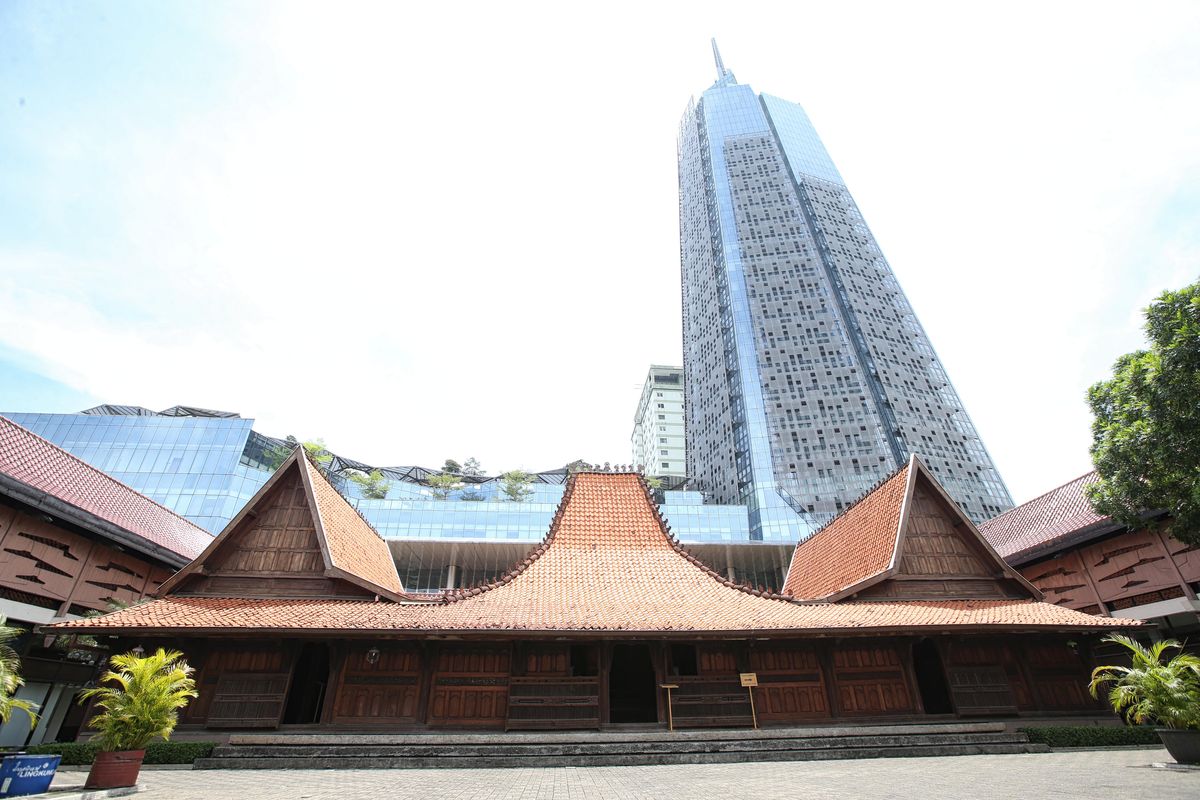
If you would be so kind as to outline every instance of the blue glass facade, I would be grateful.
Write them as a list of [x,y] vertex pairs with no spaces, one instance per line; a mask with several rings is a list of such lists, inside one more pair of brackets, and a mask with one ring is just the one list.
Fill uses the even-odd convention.
[[[4,413],[6,417],[54,443],[215,534],[220,531],[270,477],[270,471],[262,462],[262,437],[252,431],[252,418],[135,415]],[[544,538],[565,489],[564,484],[532,483],[529,498],[519,504],[505,499],[496,480],[454,490],[446,500],[435,499],[428,487],[404,480],[391,480],[386,498],[367,498],[359,484],[336,475],[332,477],[346,497],[385,538],[397,540],[440,540],[450,542],[536,542]],[[685,542],[738,544],[750,541],[746,507],[705,505],[699,492],[667,491],[662,508],[676,536]],[[772,530],[766,540],[783,543],[796,541],[792,530]]]

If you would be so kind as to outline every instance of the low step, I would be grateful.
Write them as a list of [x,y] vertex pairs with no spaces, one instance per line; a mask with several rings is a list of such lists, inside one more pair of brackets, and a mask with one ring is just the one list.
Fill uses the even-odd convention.
[[1049,752],[1045,745],[1017,744],[979,745],[913,745],[895,748],[861,748],[847,747],[807,750],[782,750],[751,752],[707,752],[633,753],[601,755],[563,755],[552,759],[498,756],[469,758],[438,756],[407,758],[385,757],[345,757],[323,758],[301,757],[273,758],[212,758],[197,760],[196,769],[387,769],[410,768],[499,768],[589,766],[641,766],[654,765],[859,759],[889,757],[918,757]]
[[211,757],[196,761],[199,769],[344,769],[587,766],[611,766],[805,760],[1046,752],[1047,746],[1030,744],[1024,734],[1006,731],[1003,723],[953,723],[943,724],[745,730],[667,731],[612,731],[585,733],[457,734],[257,734],[232,736],[228,744],[217,746]]

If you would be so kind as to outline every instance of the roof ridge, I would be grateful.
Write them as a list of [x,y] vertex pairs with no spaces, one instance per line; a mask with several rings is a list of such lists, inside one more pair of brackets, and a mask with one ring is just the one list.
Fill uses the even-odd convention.
[[[352,504],[330,479],[323,468],[301,443],[296,448],[303,451],[303,456],[306,460],[334,490],[338,496],[377,537],[386,542],[387,541],[354,504]],[[319,501],[315,510],[320,513]]]
[[672,535],[660,509],[650,498],[650,489],[644,475],[634,471],[617,473],[609,472],[580,471],[569,476],[562,499],[554,514],[546,537],[537,545],[533,547],[522,561],[507,572],[483,584],[465,588],[443,590],[442,597],[444,603],[453,603],[472,597],[476,597],[511,582],[526,571],[543,555],[548,551],[557,535],[565,509],[574,493],[578,475],[599,475],[609,477],[616,475],[635,475],[651,513],[666,544],[679,556],[721,585],[760,598],[790,602],[791,596],[784,593],[760,589],[725,578],[691,553]]
[[130,486],[116,479],[106,472],[90,464],[72,453],[6,417],[0,414],[0,421],[8,424],[25,435],[30,436],[65,456],[106,481],[129,491],[153,505],[165,511],[170,515],[201,532],[207,537],[212,538],[213,534],[197,525],[165,505],[161,504]]
[[547,534],[540,542],[529,550],[524,559],[505,573],[484,584],[452,589],[443,589],[440,600],[447,604],[457,602],[464,599],[477,596],[510,582],[523,573],[548,550],[556,535],[567,504],[574,491],[576,475],[569,475],[563,495],[553,515]]
[[[662,515],[661,509],[654,502],[649,502],[653,514],[659,525],[660,531],[674,551],[707,575],[725,587],[735,589],[757,597],[787,601],[791,601],[791,596],[782,591],[777,592],[757,589],[752,586],[726,578],[694,555],[671,533],[671,528]],[[634,473],[646,494],[647,501],[649,501],[649,486],[643,474]]]

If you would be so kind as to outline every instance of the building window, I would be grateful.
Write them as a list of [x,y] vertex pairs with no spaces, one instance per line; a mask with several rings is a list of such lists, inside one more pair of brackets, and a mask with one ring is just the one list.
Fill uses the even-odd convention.
[[656,405],[659,408],[665,408],[665,404],[661,403],[660,403]]
[[662,462],[660,466],[664,469],[666,469],[670,468],[670,464],[666,462]]

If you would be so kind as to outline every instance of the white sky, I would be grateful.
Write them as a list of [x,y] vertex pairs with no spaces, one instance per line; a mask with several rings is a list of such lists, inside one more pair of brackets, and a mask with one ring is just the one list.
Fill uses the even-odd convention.
[[[185,404],[240,411],[265,434],[322,437],[338,453],[370,463],[439,465],[446,458],[478,457],[487,470],[553,468],[575,458],[627,463],[633,414],[647,365],[681,360],[675,135],[684,105],[715,78],[707,39],[716,34],[726,63],[744,84],[804,105],[851,189],[1018,503],[1088,470],[1086,387],[1141,341],[1139,310],[1158,292],[1194,281],[1200,257],[1200,6],[1194,3],[880,3],[644,3],[570,4],[10,4],[0,14],[0,151],[0,294],[0,356],[100,401],[160,407]],[[76,410],[26,407],[16,383],[3,392],[5,410]]]

